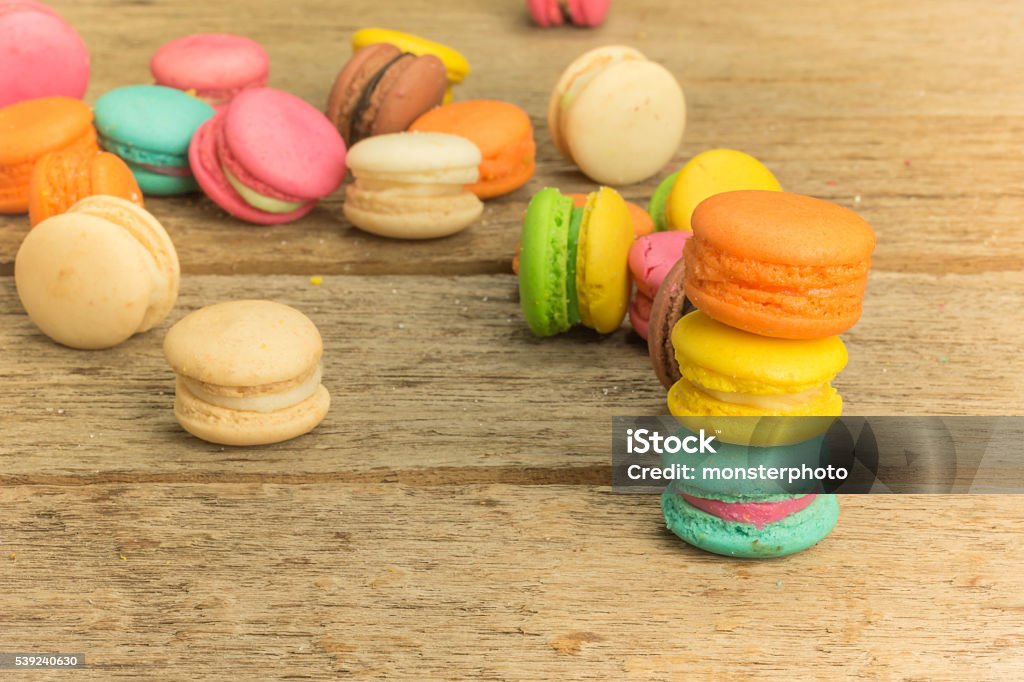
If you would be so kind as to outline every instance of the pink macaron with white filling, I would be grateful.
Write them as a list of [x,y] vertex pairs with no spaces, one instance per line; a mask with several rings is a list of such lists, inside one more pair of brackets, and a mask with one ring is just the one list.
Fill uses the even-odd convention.
[[192,92],[212,105],[219,106],[227,103],[243,90],[265,86],[268,80],[270,61],[267,52],[259,43],[240,35],[216,33],[207,33],[184,36],[167,43],[154,53],[150,63],[150,69],[157,84]]
[[267,88],[243,90],[226,108],[204,124],[195,134],[189,149],[190,164],[198,182],[208,197],[233,216],[252,223],[268,225],[294,221],[309,213],[319,200],[335,191],[341,184],[345,175],[346,146],[336,128],[321,112],[300,98],[283,91]]

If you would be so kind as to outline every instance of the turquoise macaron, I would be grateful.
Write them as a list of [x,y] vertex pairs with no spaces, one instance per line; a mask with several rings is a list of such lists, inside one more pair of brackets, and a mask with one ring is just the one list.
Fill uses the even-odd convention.
[[102,147],[122,158],[129,165],[144,195],[169,196],[191,193],[199,189],[189,165],[188,154],[189,145],[196,130],[216,113],[210,104],[180,90],[156,85],[137,85],[119,88],[104,94],[96,103],[94,109],[95,124]]
[[[699,492],[682,488],[677,482],[667,487],[662,496],[662,511],[667,528],[684,541],[703,550],[725,556],[762,559],[787,556],[810,548],[825,538],[834,528],[839,516],[839,505],[835,495],[819,494],[811,496],[781,495],[760,498],[757,502],[702,492],[697,496],[687,496],[686,492]],[[784,512],[766,523],[769,511],[762,511],[757,507],[775,507],[796,509],[790,513]],[[726,511],[731,507],[736,509],[733,514]],[[697,507],[701,503],[707,510]]]

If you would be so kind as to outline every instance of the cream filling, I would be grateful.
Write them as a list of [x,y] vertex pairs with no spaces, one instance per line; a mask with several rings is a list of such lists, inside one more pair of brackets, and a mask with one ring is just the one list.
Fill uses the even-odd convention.
[[321,384],[322,372],[322,364],[318,364],[315,370],[305,382],[284,392],[250,397],[230,397],[215,395],[203,389],[201,385],[193,380],[183,376],[181,378],[190,392],[202,401],[231,410],[269,413],[290,408],[301,403],[313,395]]
[[289,202],[265,196],[256,192],[242,183],[223,165],[222,170],[228,182],[243,199],[252,207],[268,213],[281,214],[290,213],[297,210],[303,206],[304,202]]
[[806,390],[795,393],[768,395],[756,395],[741,393],[719,391],[695,384],[698,389],[712,397],[722,402],[746,406],[769,412],[786,412],[805,404],[817,397],[825,388],[827,384],[816,386]]
[[457,196],[466,191],[464,186],[438,183],[413,183],[375,179],[357,178],[355,182],[360,190],[371,192],[381,196],[392,196],[396,198],[407,197],[432,197]]

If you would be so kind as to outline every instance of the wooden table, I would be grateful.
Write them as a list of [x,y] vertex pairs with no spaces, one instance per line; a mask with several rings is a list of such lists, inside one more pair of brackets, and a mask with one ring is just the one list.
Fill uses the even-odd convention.
[[[355,28],[376,24],[415,31],[462,48],[475,69],[457,96],[505,98],[527,108],[538,130],[539,171],[527,188],[490,203],[480,224],[440,242],[402,243],[361,235],[340,218],[340,193],[299,224],[259,229],[229,219],[203,198],[148,201],[175,239],[185,275],[179,305],[161,328],[106,352],[72,352],[42,338],[22,313],[11,276],[16,248],[29,226],[23,217],[0,217],[0,650],[82,652],[86,671],[7,673],[13,679],[474,679],[503,680],[836,679],[1021,679],[1024,675],[1024,507],[1016,497],[846,497],[836,532],[813,551],[775,562],[730,561],[691,549],[663,530],[656,496],[613,494],[608,485],[611,415],[664,413],[664,397],[640,342],[626,330],[602,339],[582,332],[544,341],[531,338],[519,313],[510,262],[526,201],[542,185],[583,192],[592,186],[552,150],[543,125],[546,98],[561,69],[582,50],[611,42],[634,45],[678,75],[686,90],[690,123],[674,167],[702,149],[728,145],[761,157],[788,189],[837,201],[864,214],[880,238],[862,322],[845,336],[852,360],[837,382],[851,414],[1019,414],[1024,412],[1024,229],[1024,79],[1024,10],[1019,2],[720,2],[621,1],[599,31],[534,29],[516,0],[219,2],[70,0],[54,3],[79,29],[91,48],[94,71],[88,101],[119,85],[148,81],[148,55],[166,40],[188,32],[224,30],[248,34],[267,46],[273,62],[271,82],[321,106]],[[238,297],[269,297],[305,310],[322,330],[333,410],[315,434],[273,448],[225,449],[189,438],[172,419],[173,376],[161,357],[161,340],[170,324],[201,305]],[[626,198],[645,202],[658,180],[623,188]]]

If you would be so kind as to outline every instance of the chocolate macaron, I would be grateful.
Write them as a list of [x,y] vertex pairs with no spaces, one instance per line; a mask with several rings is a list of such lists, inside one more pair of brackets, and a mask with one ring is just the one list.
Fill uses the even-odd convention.
[[681,377],[672,342],[672,330],[680,318],[696,309],[686,297],[684,288],[685,276],[685,261],[679,259],[663,279],[651,306],[649,321],[648,350],[654,370],[663,386],[667,389],[677,382]]
[[327,114],[349,146],[369,136],[405,131],[419,116],[442,103],[448,84],[445,66],[438,57],[431,55],[416,56],[388,43],[378,43],[362,48],[353,55],[337,77],[328,98]]

